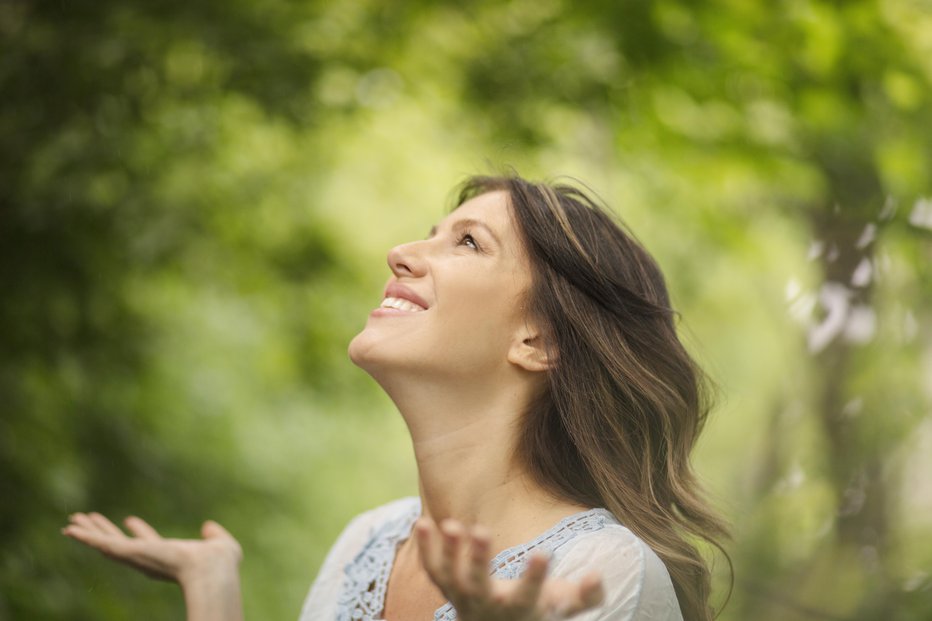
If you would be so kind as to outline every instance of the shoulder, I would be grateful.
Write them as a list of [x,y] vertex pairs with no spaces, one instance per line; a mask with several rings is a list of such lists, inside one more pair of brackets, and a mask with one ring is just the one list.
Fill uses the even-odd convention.
[[366,511],[352,518],[344,529],[338,540],[347,538],[367,540],[380,530],[388,526],[412,519],[420,513],[420,499],[416,497],[404,497]]
[[628,529],[611,517],[599,529],[581,533],[554,552],[551,575],[576,581],[592,571],[600,572],[605,593],[605,599],[601,607],[579,617],[579,621],[678,621],[682,619],[672,582],[663,562],[647,544]]

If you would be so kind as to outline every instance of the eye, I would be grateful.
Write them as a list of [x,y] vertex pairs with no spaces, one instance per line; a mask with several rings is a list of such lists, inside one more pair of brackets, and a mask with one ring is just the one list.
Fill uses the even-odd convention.
[[481,251],[481,247],[469,231],[464,231],[460,236],[458,240],[457,245],[465,245],[477,251]]

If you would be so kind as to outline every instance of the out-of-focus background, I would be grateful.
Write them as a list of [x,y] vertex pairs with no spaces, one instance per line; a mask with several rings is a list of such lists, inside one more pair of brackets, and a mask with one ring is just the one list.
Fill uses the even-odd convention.
[[735,590],[722,620],[929,620],[932,616],[932,7],[927,0],[726,2],[529,0],[456,2],[179,0],[85,2],[2,0],[0,15],[0,620],[98,620],[182,618],[181,593],[110,563],[58,534],[71,511],[98,510],[117,519],[134,512],[173,536],[195,536],[202,519],[218,519],[239,537],[247,552],[243,570],[246,613],[250,619],[293,619],[329,545],[353,514],[417,489],[405,428],[387,398],[345,356],[345,346],[380,299],[388,247],[423,235],[450,205],[450,189],[467,175],[511,165],[529,177],[576,176],[594,188],[634,230],[665,268],[688,344],[719,383],[721,399],[695,457],[698,468],[734,527]]

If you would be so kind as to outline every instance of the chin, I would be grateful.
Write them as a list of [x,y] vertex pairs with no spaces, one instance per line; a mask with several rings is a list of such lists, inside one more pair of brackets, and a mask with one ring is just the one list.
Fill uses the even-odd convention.
[[391,364],[384,355],[380,355],[380,350],[386,349],[379,346],[378,340],[375,336],[364,329],[351,340],[347,348],[347,352],[350,359],[354,364],[374,377],[379,369]]
[[412,373],[424,373],[424,358],[419,356],[413,356],[410,351],[401,351],[407,349],[404,342],[400,344],[396,341],[394,345],[382,338],[374,332],[363,330],[352,339],[348,345],[347,352],[350,359],[355,365],[364,371],[385,388],[385,383],[391,378],[407,377]]
[[347,349],[347,353],[351,361],[357,366],[364,369],[366,368],[365,362],[369,351],[373,345],[366,342],[365,330],[356,335],[350,342]]

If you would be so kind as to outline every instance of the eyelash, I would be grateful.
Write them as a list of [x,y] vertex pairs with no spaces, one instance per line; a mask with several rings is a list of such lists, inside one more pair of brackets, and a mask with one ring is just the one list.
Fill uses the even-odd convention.
[[471,234],[469,230],[464,230],[457,241],[457,245],[464,244],[467,240],[471,241],[474,246],[473,250],[480,251],[483,250],[476,240]]

